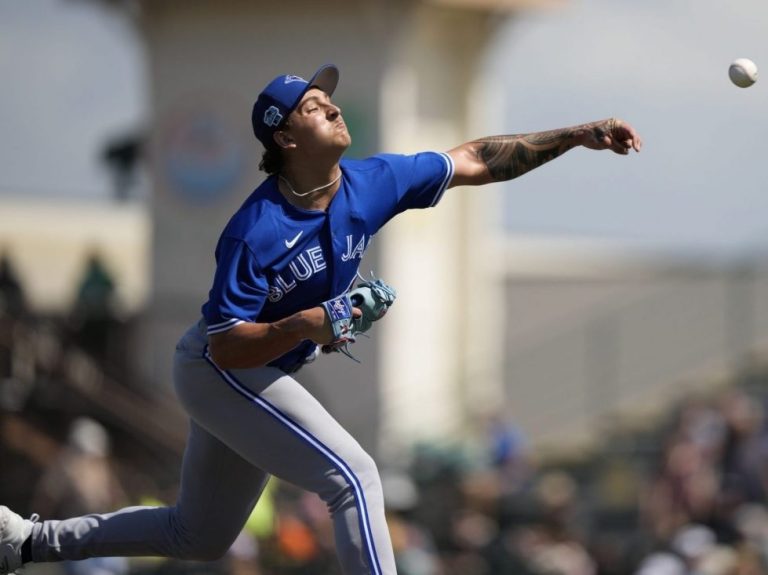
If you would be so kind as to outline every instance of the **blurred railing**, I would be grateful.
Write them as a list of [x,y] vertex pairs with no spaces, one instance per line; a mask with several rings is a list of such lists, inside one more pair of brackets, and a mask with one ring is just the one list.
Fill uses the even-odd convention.
[[[60,388],[57,392],[75,394],[87,402],[101,420],[121,429],[154,451],[163,451],[177,455],[182,452],[186,440],[187,420],[182,410],[165,389],[158,389],[150,397],[134,389],[148,389],[132,381],[118,381],[93,357],[68,339],[63,329],[54,322],[37,319],[15,320],[5,317],[0,328],[4,334],[0,339],[0,357],[5,358],[0,375],[0,408],[7,412],[22,412],[29,396],[39,389],[54,386]],[[126,380],[136,376],[126,374]]]

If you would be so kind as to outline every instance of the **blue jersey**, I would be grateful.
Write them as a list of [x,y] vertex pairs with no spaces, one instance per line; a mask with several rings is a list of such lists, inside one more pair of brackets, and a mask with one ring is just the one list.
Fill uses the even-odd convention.
[[[342,173],[341,184],[326,211],[304,210],[289,203],[279,191],[277,177],[270,176],[253,192],[227,224],[218,242],[215,253],[217,266],[208,300],[202,308],[209,335],[225,331],[243,322],[272,322],[317,305],[349,290],[355,279],[360,262],[375,233],[394,216],[408,209],[436,206],[453,177],[453,160],[445,153],[426,152],[410,156],[398,155],[380,155],[362,160],[342,160],[340,164]],[[290,372],[315,355],[317,345],[309,339],[268,364]]]

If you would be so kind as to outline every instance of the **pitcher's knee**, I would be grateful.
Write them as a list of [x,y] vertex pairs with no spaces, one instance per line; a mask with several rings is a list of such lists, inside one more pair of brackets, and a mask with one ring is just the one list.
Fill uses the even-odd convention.
[[372,457],[361,449],[354,457],[349,457],[345,460],[346,466],[340,469],[334,479],[333,486],[325,493],[320,495],[325,499],[332,511],[348,504],[354,504],[355,500],[362,496],[366,499],[378,499],[382,497],[382,488],[377,466]]
[[364,451],[356,457],[352,467],[353,472],[356,476],[361,485],[365,491],[381,491],[381,480],[379,474],[378,468],[375,461],[368,453]]

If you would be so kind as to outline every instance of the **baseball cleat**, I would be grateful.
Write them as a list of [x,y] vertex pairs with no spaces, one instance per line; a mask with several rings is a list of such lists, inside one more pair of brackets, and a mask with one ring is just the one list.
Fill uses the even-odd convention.
[[22,545],[31,533],[32,527],[39,518],[36,514],[29,520],[24,519],[20,516],[4,506],[0,506],[0,575],[6,575],[14,573],[22,566],[21,551]]

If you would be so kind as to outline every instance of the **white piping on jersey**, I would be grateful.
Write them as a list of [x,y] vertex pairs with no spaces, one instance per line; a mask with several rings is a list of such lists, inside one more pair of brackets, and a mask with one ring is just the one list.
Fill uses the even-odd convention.
[[447,164],[446,174],[430,206],[433,207],[437,205],[452,179],[455,169],[453,160],[447,153],[439,153]]
[[231,319],[215,324],[213,324],[207,327],[207,334],[210,335],[221,332],[226,331],[241,323],[246,323],[242,320],[237,318],[231,318]]

